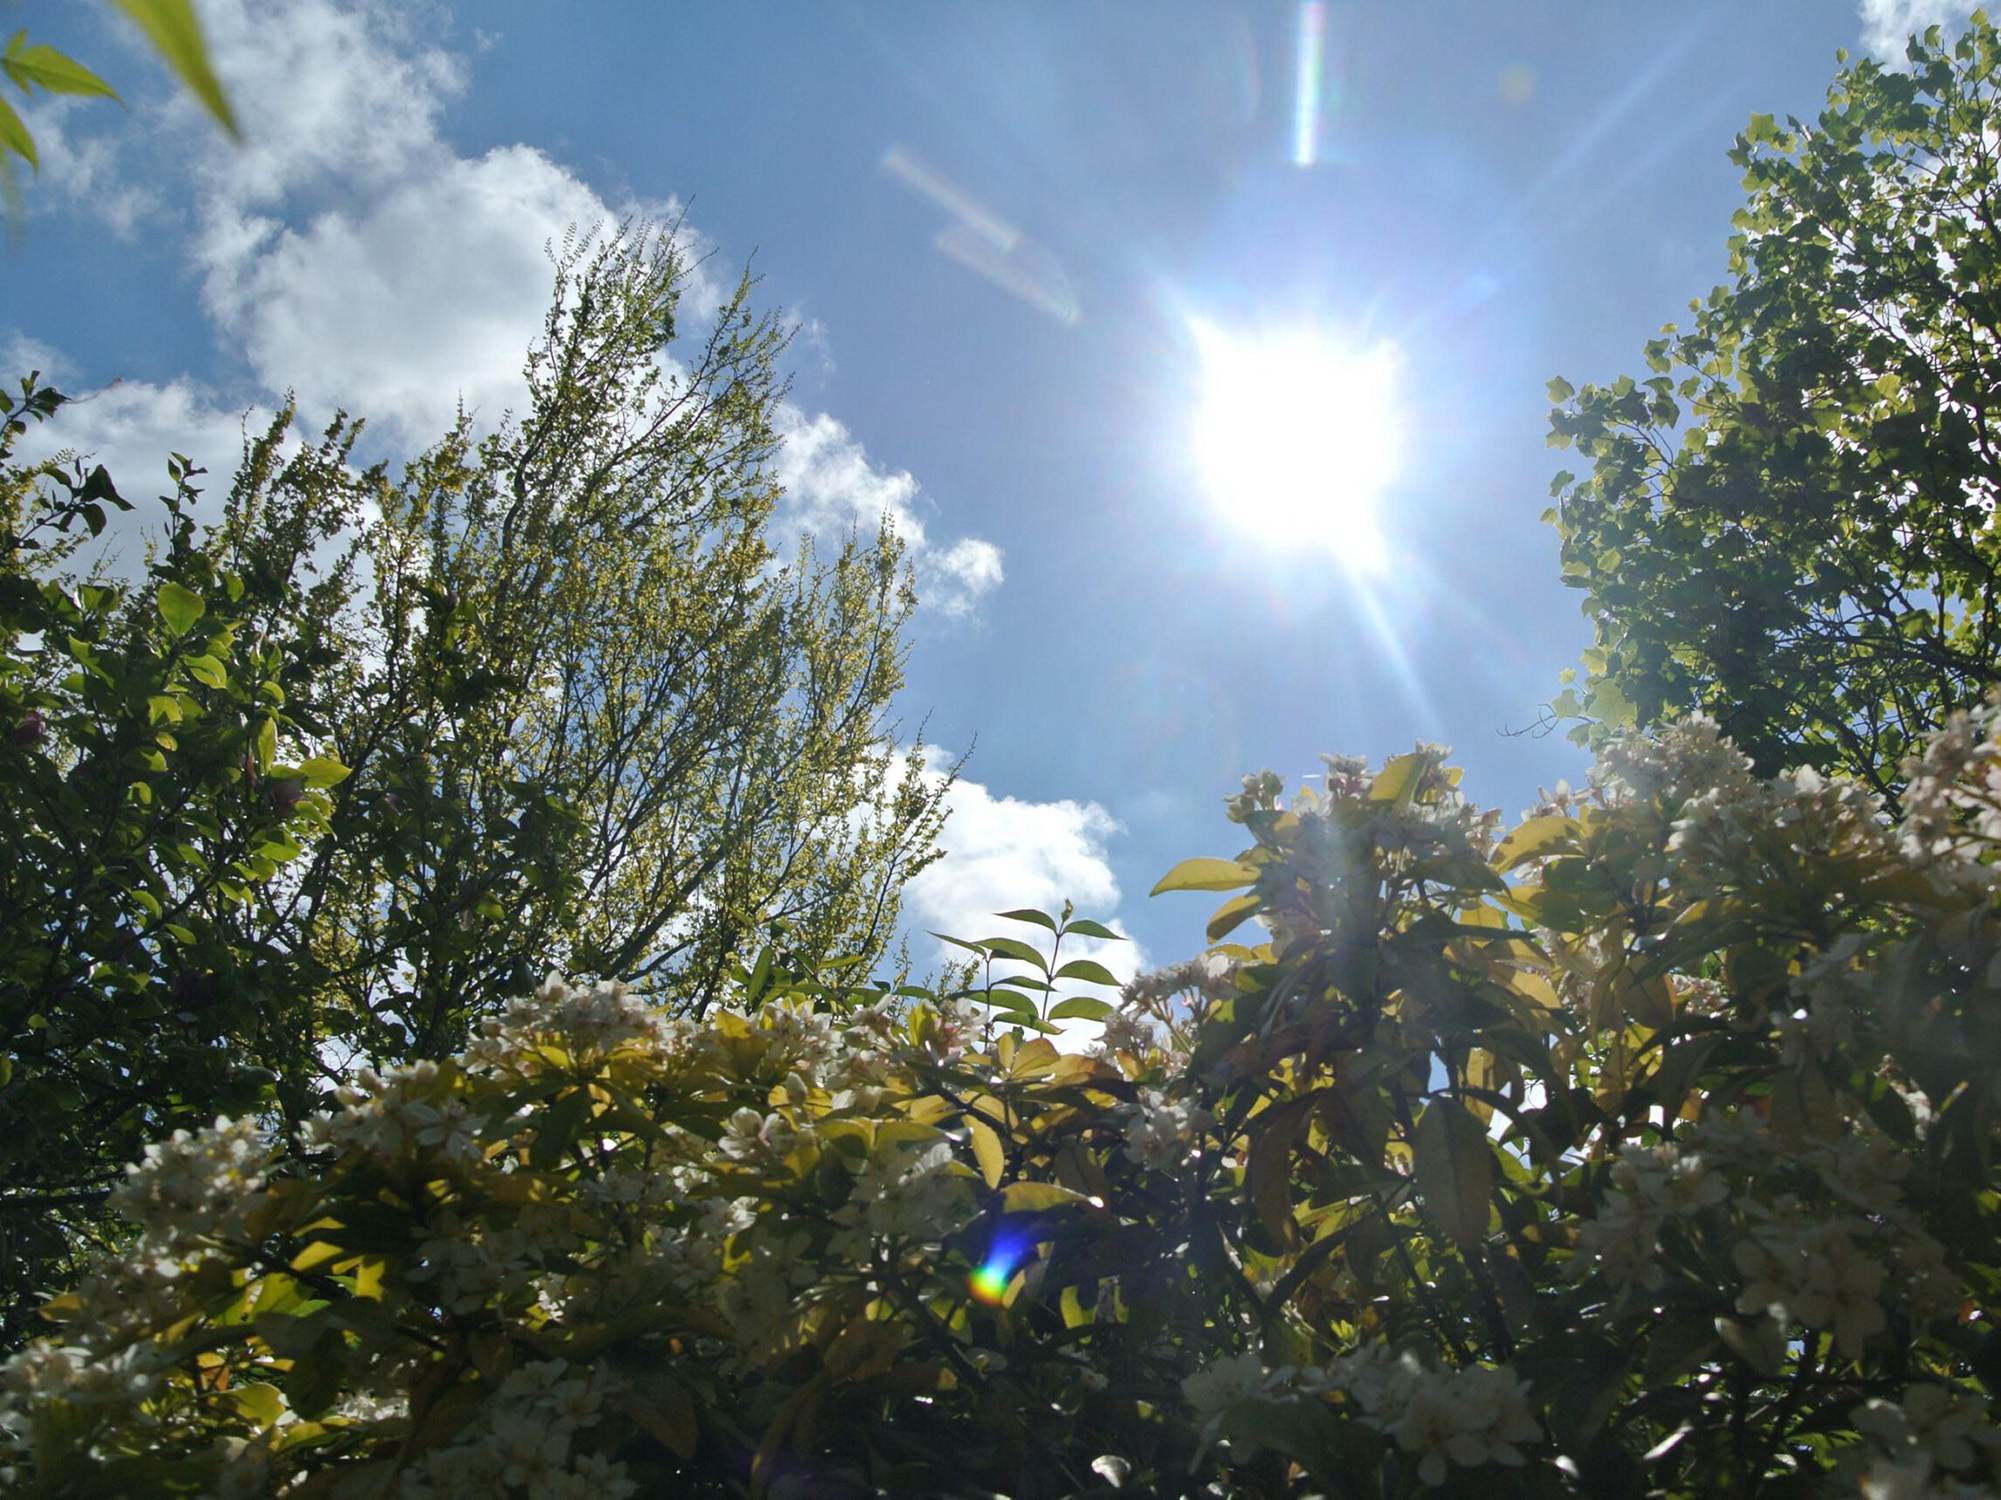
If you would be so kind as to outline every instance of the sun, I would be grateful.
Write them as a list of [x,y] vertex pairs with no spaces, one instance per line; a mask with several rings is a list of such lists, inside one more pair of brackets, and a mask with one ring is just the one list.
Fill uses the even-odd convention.
[[1378,511],[1383,494],[1396,475],[1403,437],[1397,387],[1400,357],[1392,344],[1358,345],[1324,330],[1305,327],[1252,335],[1233,335],[1205,322],[1191,324],[1201,360],[1201,393],[1194,423],[1194,454],[1211,501],[1227,520],[1278,545],[1322,548],[1354,572],[1380,573],[1386,562]]

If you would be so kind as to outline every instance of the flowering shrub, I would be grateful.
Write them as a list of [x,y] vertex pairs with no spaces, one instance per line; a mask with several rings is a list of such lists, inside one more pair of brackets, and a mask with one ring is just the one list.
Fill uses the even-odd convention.
[[[1130,985],[1090,1056],[1030,1034],[1056,1007],[983,993],[855,996],[743,970],[700,1022],[668,1015],[615,985],[544,984],[449,1061],[360,1075],[295,1142],[229,1120],[151,1147],[117,1196],[134,1239],[46,1312],[53,1330],[6,1366],[0,1418],[7,1486],[26,1495],[560,1496],[687,1495],[1592,1495],[1997,1493],[2001,1203],[1992,1172],[2001,1099],[2000,708],[1954,723],[1926,753],[1896,825],[1861,791],[1802,772],[1767,782],[1700,720],[1610,746],[1587,790],[1561,791],[1511,830],[1462,802],[1439,752],[1329,765],[1324,787],[1283,801],[1276,777],[1253,777],[1229,808],[1250,844],[1237,858],[1186,861],[1160,887],[1227,892],[1202,959]],[[1070,921],[1018,912],[1061,939]]]

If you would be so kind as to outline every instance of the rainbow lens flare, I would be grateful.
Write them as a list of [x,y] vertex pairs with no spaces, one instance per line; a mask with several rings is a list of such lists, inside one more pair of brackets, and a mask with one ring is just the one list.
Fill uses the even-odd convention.
[[1031,1244],[1016,1235],[1004,1234],[997,1237],[984,1262],[968,1279],[969,1289],[977,1300],[990,1305],[1001,1305],[1017,1270],[1028,1259],[1032,1249]]

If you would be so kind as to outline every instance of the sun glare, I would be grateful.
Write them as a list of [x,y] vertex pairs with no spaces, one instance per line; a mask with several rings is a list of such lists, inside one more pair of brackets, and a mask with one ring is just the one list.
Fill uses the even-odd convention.
[[1395,474],[1401,439],[1397,394],[1398,355],[1390,343],[1359,347],[1317,330],[1299,329],[1245,338],[1199,322],[1192,325],[1202,362],[1202,390],[1194,425],[1194,452],[1212,502],[1230,521],[1277,544],[1318,543],[1353,571],[1378,573],[1386,562],[1377,511],[1381,494]]

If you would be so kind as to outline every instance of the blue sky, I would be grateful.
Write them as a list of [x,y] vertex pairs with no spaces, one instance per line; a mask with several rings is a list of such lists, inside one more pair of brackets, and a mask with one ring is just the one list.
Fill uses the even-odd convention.
[[[1719,279],[1738,185],[1724,153],[1751,111],[1814,114],[1843,47],[1899,56],[1902,31],[1961,13],[1923,0],[1763,0],[1763,4],[1323,3],[1318,78],[1302,67],[1300,3],[467,5],[216,2],[199,5],[247,142],[228,147],[98,5],[22,8],[30,32],[98,66],[131,106],[59,101],[30,112],[44,159],[0,304],[0,351],[83,395],[50,441],[99,454],[130,494],[176,449],[227,472],[243,418],[295,390],[308,421],[342,405],[370,417],[382,453],[407,455],[441,433],[460,397],[487,415],[506,407],[549,286],[542,246],[573,223],[681,210],[719,275],[752,258],[764,300],[797,321],[786,452],[787,524],[831,531],[890,512],[906,533],[924,597],[901,717],[951,753],[977,743],[946,839],[952,853],[911,895],[917,925],[983,933],[995,908],[1062,901],[1122,923],[1151,963],[1197,947],[1204,902],[1144,895],[1177,858],[1236,849],[1218,804],[1246,771],[1314,772],[1320,750],[1384,757],[1424,737],[1453,745],[1472,798],[1515,812],[1583,762],[1560,738],[1518,737],[1589,637],[1540,516],[1559,457],[1544,447],[1548,378],[1603,379],[1636,368],[1641,343]],[[1380,352],[1368,384],[1289,425],[1313,429],[1297,522],[1230,510],[1232,454],[1197,456],[1210,387],[1199,327],[1254,362],[1274,347]],[[1377,438],[1394,428],[1396,461],[1367,522],[1343,508]],[[1343,413],[1388,390],[1395,407],[1344,433]]]

